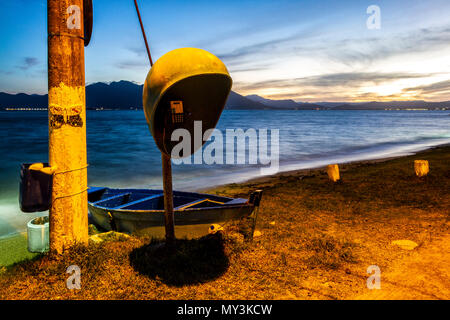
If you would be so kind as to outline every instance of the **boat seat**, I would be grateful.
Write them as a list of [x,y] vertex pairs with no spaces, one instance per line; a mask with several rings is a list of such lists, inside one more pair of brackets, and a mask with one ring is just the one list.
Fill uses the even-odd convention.
[[246,203],[249,201],[246,199],[240,198],[236,198],[230,201],[226,202],[226,205],[241,205]]
[[88,187],[88,194],[97,192],[101,190],[105,190],[107,188],[103,187]]
[[100,201],[103,195],[107,189],[103,187],[88,187],[88,202],[94,203],[95,202]]
[[162,192],[161,194],[156,194],[140,199],[117,206],[111,209],[123,209],[130,206],[146,201],[153,199],[158,198],[162,196],[163,196]]
[[222,205],[225,203],[223,202],[216,201],[206,198],[204,199],[196,200],[192,202],[178,206],[179,207],[174,208],[174,210],[178,210],[181,211],[194,206],[201,203],[206,202],[210,202]]
[[127,193],[123,193],[114,195],[107,198],[102,199],[93,203],[95,205],[99,205],[104,202],[105,202],[118,198],[131,195],[131,193],[129,192]]

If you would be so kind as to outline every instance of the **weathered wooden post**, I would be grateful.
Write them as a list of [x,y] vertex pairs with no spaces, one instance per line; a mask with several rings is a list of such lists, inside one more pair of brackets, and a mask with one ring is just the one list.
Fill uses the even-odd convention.
[[339,168],[338,164],[332,164],[327,166],[327,172],[329,179],[333,181],[334,182],[336,182],[341,179],[340,178]]
[[50,210],[50,249],[59,253],[76,242],[86,244],[88,240],[87,183],[86,124],[84,47],[83,0],[48,0],[48,95],[49,129],[49,164],[56,169],[53,179],[52,204]]
[[414,160],[414,168],[416,176],[421,177],[426,176],[429,172],[429,164],[427,160]]
[[162,163],[163,179],[164,197],[165,219],[165,232],[166,244],[170,246],[174,244],[175,239],[174,218],[173,197],[172,176],[171,161],[171,157],[162,152]]

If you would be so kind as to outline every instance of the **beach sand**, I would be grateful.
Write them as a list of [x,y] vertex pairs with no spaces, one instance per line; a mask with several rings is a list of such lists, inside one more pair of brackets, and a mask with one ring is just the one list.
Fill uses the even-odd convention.
[[[57,260],[47,256],[9,268],[0,275],[0,299],[153,299],[450,299],[450,278],[448,274],[450,234],[450,146],[441,146],[410,156],[386,160],[366,161],[340,165],[342,181],[334,183],[329,180],[325,168],[295,171],[214,188],[205,191],[227,196],[246,197],[253,190],[264,189],[257,222],[258,236],[251,242],[244,241],[236,225],[225,226],[224,241],[219,243],[213,239],[183,243],[182,255],[171,260],[157,255],[149,244],[149,239],[133,237],[126,241],[114,241],[77,250]],[[76,292],[65,288],[65,270],[69,264],[79,264],[83,273],[83,289]],[[368,268],[375,264],[381,272],[381,289],[367,288]],[[430,173],[424,178],[415,177],[413,161],[426,158],[430,164]],[[400,246],[395,243],[413,243],[413,246]]]

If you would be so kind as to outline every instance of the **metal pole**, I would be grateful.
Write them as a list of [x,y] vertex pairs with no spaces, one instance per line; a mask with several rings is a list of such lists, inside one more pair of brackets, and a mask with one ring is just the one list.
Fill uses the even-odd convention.
[[83,12],[83,0],[48,0],[48,89],[49,123],[49,161],[51,166],[56,168],[56,172],[53,178],[52,205],[50,211],[50,249],[60,253],[75,243],[88,244],[87,181],[86,126],[84,47]]
[[141,30],[145,44],[149,60],[151,66],[153,66],[153,63],[147,40],[147,39],[142,21],[139,9],[137,2],[137,0],[134,0],[134,2],[138,18],[140,24]]
[[[175,239],[174,222],[173,199],[172,179],[171,158],[167,155],[161,152],[162,158],[162,165],[163,181],[164,197],[165,219],[166,244],[169,246],[173,246]],[[150,64],[150,66],[153,66],[153,62],[150,51],[145,32],[140,13],[138,5],[136,0],[134,2],[140,25],[148,56]]]
[[162,153],[162,163],[163,179],[164,197],[165,219],[166,244],[170,246],[174,244],[175,239],[174,222],[173,199],[172,181],[171,158],[167,154]]

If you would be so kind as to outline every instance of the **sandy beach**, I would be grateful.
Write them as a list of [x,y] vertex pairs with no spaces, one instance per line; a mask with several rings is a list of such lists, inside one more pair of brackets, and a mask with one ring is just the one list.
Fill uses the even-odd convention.
[[[180,252],[191,258],[165,259],[153,251],[150,239],[133,237],[126,240],[110,241],[80,249],[57,259],[47,255],[3,269],[0,278],[0,299],[286,299],[450,299],[450,280],[446,268],[450,262],[449,248],[450,212],[450,146],[442,146],[405,157],[352,163],[340,165],[342,182],[334,183],[328,179],[325,168],[286,172],[241,183],[222,186],[207,190],[211,193],[230,196],[246,196],[255,189],[264,189],[263,200],[259,211],[254,241],[245,241],[241,231],[245,226],[237,224],[226,226],[222,234],[195,241],[185,241],[180,244]],[[83,272],[83,288],[75,292],[65,289],[65,268],[71,264],[79,264]],[[367,289],[367,268],[375,264],[381,271],[381,289]],[[416,158],[430,161],[430,174],[420,179],[414,175],[413,162]],[[11,240],[1,242],[3,252],[14,244],[23,251],[25,241]],[[396,244],[400,239],[414,244],[412,248]]]

